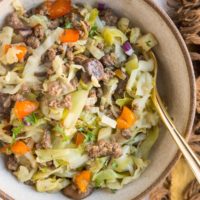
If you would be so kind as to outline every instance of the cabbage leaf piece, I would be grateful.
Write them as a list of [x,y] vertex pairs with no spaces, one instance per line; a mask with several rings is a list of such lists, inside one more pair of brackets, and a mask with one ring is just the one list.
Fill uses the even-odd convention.
[[105,27],[102,32],[102,35],[106,43],[111,46],[112,45],[117,41],[121,42],[119,43],[122,44],[126,41],[128,40],[126,36],[123,32],[116,28],[112,27]]
[[64,119],[64,126],[66,129],[70,129],[74,127],[77,121],[80,116],[83,109],[86,103],[88,97],[89,91],[87,90],[79,90],[75,92],[74,91],[71,95],[72,99],[72,106],[70,110],[67,113]]
[[150,151],[157,140],[159,135],[159,128],[157,127],[153,127],[149,132],[145,140],[143,141],[138,150],[138,156],[144,159],[147,159],[150,152]]
[[44,42],[44,43],[39,46],[38,48],[33,51],[33,55],[29,57],[25,66],[23,73],[23,78],[25,82],[32,83],[38,83],[39,80],[38,79],[34,74],[38,72],[41,72],[41,67],[39,66],[41,58],[42,55],[58,40],[63,31],[63,29],[62,28],[58,28],[52,32],[47,38]]
[[26,167],[21,165],[17,171],[15,172],[14,173],[17,178],[20,182],[25,182],[31,180],[32,177],[35,172],[35,169],[32,169],[30,172],[29,169]]
[[70,181],[67,179],[61,178],[55,179],[57,178],[47,178],[49,179],[39,180],[36,182],[36,190],[39,192],[57,192],[61,190],[70,184]]
[[44,149],[38,150],[36,150],[37,159],[36,159],[38,163],[44,163],[50,161],[54,161],[59,160],[66,161],[71,169],[75,169],[85,164],[88,160],[88,157],[85,153],[84,155],[81,149],[76,149],[70,148],[68,149],[50,149],[42,150]]

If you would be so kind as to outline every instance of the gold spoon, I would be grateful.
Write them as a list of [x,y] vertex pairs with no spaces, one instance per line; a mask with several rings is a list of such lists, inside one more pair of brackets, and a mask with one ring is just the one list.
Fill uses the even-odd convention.
[[152,51],[150,54],[151,57],[154,61],[155,66],[154,85],[155,83],[152,95],[152,99],[157,111],[161,118],[163,122],[168,129],[179,148],[187,161],[195,176],[198,182],[200,183],[200,161],[195,154],[186,141],[176,128],[174,124],[166,110],[166,109],[163,104],[159,95],[156,84],[157,75],[157,71],[158,65],[155,57],[153,53]]

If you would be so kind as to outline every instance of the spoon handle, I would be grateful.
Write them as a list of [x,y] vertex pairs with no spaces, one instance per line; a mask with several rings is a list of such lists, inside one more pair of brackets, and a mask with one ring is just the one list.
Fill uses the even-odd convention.
[[159,114],[163,122],[166,126],[171,134],[176,143],[184,156],[193,172],[198,182],[200,183],[200,161],[195,154],[191,148],[176,128],[166,110],[157,92],[155,92],[154,100],[153,100]]

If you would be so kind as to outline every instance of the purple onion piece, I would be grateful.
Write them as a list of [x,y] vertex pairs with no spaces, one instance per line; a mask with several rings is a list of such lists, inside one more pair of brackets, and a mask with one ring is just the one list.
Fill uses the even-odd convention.
[[99,11],[103,11],[105,8],[105,3],[99,2],[98,5],[98,9]]
[[31,123],[27,122],[24,118],[23,121],[23,122],[25,126],[31,126]]
[[122,47],[125,53],[129,56],[131,56],[132,55],[134,51],[129,41],[126,41],[123,45]]

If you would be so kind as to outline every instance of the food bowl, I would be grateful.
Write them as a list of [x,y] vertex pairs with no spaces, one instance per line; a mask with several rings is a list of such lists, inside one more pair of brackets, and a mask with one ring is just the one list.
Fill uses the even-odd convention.
[[[139,27],[145,32],[152,32],[156,37],[160,44],[154,49],[155,53],[159,62],[159,66],[158,85],[161,96],[167,107],[170,114],[173,118],[175,124],[180,132],[186,137],[188,137],[192,127],[195,111],[195,96],[194,75],[190,58],[185,44],[179,33],[172,22],[167,15],[150,0],[107,0],[106,4],[114,10],[120,15],[125,16],[131,20],[134,25]],[[159,140],[155,145],[150,156],[151,163],[139,179],[136,180],[115,193],[111,193],[100,189],[87,198],[88,200],[97,199],[95,200],[104,199],[109,200],[122,199],[126,200],[139,199],[145,195],[163,179],[167,175],[171,168],[175,163],[179,156],[178,148],[165,128],[161,128]],[[0,157],[0,188],[8,195],[17,200],[27,200],[28,197],[32,200],[52,200],[57,199],[61,200],[67,199],[60,193],[52,194],[38,193],[29,186],[19,183],[10,173],[5,167],[3,157]],[[4,0],[0,2],[0,24],[2,24],[6,15],[13,10],[10,5],[11,0]],[[28,10],[31,8],[42,2],[41,0],[34,0],[30,1],[24,0],[20,0]],[[96,0],[87,0],[88,5],[96,3]],[[78,1],[81,2],[85,2],[82,0]]]

